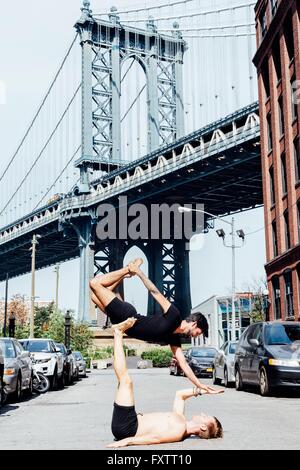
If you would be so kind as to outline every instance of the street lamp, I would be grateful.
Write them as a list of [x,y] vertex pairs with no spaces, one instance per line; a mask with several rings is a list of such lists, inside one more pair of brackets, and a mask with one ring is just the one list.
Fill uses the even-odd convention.
[[[212,219],[217,219],[231,226],[231,231],[232,243],[229,245],[226,244],[225,239],[226,234],[224,230],[220,229],[216,231],[218,236],[223,239],[223,243],[225,247],[231,248],[232,252],[232,313],[232,317],[231,340],[236,342],[236,328],[235,324],[236,320],[235,301],[235,282],[236,284],[235,275],[235,249],[243,247],[245,240],[245,234],[243,230],[239,230],[235,233],[235,220],[233,216],[230,223],[220,217],[203,210],[198,209],[194,209],[186,207],[179,207],[178,210],[180,213],[189,212],[197,212],[209,215]],[[243,245],[237,245],[235,240],[236,234],[243,240]],[[240,333],[240,324],[238,330]]]
[[36,253],[36,247],[38,244],[38,239],[42,238],[41,237],[40,235],[35,235],[34,233],[32,240],[32,245],[30,249],[32,253],[31,255],[32,259],[31,274],[32,279],[31,280],[31,301],[30,322],[30,337],[34,339],[34,319],[35,297],[35,275]]
[[65,345],[67,349],[70,349],[71,335],[71,319],[70,311],[68,310],[65,316]]

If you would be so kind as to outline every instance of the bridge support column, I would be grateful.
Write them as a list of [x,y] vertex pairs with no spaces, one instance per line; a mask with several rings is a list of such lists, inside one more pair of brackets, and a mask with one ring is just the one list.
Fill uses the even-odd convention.
[[[149,277],[170,302],[174,302],[179,309],[183,319],[190,314],[191,310],[190,276],[189,267],[189,252],[186,248],[186,240],[177,240],[169,243],[164,243],[160,241],[152,241],[147,249],[149,268]],[[150,294],[148,301],[148,316],[153,315],[161,311],[160,307]]]
[[78,228],[80,256],[80,270],[79,293],[78,320],[84,322],[90,323],[96,319],[95,314],[95,307],[91,300],[91,296],[89,284],[90,279],[93,277],[94,269],[94,250],[91,239],[92,225],[90,218],[80,222],[80,226]]
[[149,60],[148,88],[148,111],[149,115],[148,118],[149,127],[148,132],[148,152],[151,152],[155,150],[159,147],[159,122],[158,99],[158,67],[157,62],[158,60],[157,55],[158,53],[156,44],[151,47],[151,54]]
[[112,41],[111,58],[112,75],[111,76],[112,81],[111,85],[112,89],[112,159],[116,161],[121,161],[121,121],[120,108],[121,86],[121,73],[120,50],[119,39],[118,20],[118,16],[110,14],[110,18],[112,22],[113,21],[116,26],[116,34]]

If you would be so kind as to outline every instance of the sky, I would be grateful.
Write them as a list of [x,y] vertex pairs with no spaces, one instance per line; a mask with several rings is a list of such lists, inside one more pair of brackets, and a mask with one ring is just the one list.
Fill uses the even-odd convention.
[[[9,160],[35,112],[64,54],[74,35],[73,25],[79,17],[81,1],[77,0],[44,0],[41,4],[39,0],[15,1],[8,2],[0,0],[1,15],[0,20],[0,140],[1,144],[0,163],[0,171]],[[192,86],[196,90],[195,95],[186,95],[186,110],[187,132],[218,117],[218,105],[211,106],[211,93],[218,96],[211,87],[216,86],[219,90],[223,89],[222,101],[226,112],[233,112],[238,102],[239,107],[250,103],[254,95],[249,92],[249,84],[245,81],[249,75],[247,61],[234,63],[241,85],[238,91],[238,98],[228,97],[227,89],[232,81],[228,77],[221,86],[216,80],[210,80],[211,70],[202,66],[210,54],[205,41],[205,47],[194,48],[192,57],[198,61],[201,73],[201,94],[197,89],[197,79],[188,89],[187,93],[191,93]],[[224,247],[213,229],[209,234],[203,235],[202,248],[192,252],[190,257],[191,273],[192,305],[195,306],[212,295],[223,295],[231,293],[231,250]],[[245,246],[237,251],[236,262],[237,291],[246,290],[264,275],[265,250],[263,211],[261,208],[236,215],[236,228],[242,228],[246,234],[258,230],[257,233],[247,236]],[[60,307],[77,310],[78,298],[79,263],[77,259],[61,265],[59,300]],[[40,300],[52,300],[55,296],[55,276],[53,267],[37,272],[36,284],[36,294]],[[138,280],[126,281],[125,292],[129,301],[133,301],[143,314],[146,309],[146,292],[139,288]],[[106,11],[113,3],[120,8],[134,7],[138,5],[154,5],[168,2],[153,0],[142,2],[92,0],[92,8],[97,11]],[[19,293],[30,297],[30,274],[10,281],[9,286],[9,296]],[[189,4],[193,9],[228,5],[239,2],[232,0],[195,0]],[[232,79],[235,72],[228,60],[224,65]],[[125,262],[138,254],[136,249],[127,254]],[[0,300],[4,297],[5,287],[3,282],[0,286]],[[245,58],[249,52],[246,43],[239,43],[245,50]],[[228,233],[227,226],[218,221],[216,228],[223,227]],[[206,106],[209,112],[204,113],[199,104]],[[5,88],[5,101],[1,98]],[[191,59],[187,56],[187,68]],[[160,14],[165,15],[165,10],[161,9]],[[217,17],[209,22],[215,24]],[[192,113],[193,102],[196,110]],[[196,18],[192,25],[197,26]],[[219,70],[214,75],[219,75]]]

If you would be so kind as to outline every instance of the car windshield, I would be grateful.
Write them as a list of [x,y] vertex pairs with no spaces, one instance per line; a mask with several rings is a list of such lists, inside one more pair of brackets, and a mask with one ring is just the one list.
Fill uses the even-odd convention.
[[274,324],[268,326],[266,330],[266,345],[286,345],[291,344],[296,342],[300,342],[300,324],[295,325],[279,324]]
[[21,343],[24,349],[30,352],[47,352],[45,353],[51,352],[51,348],[50,343],[49,341],[44,341],[40,340],[42,341],[22,341],[22,343]]
[[193,349],[191,354],[193,358],[194,357],[201,357],[214,358],[216,354],[216,350],[214,349],[202,348],[204,349]]
[[55,345],[57,349],[59,349],[61,353],[66,354],[67,352],[64,345],[62,344],[60,344],[56,343]]
[[15,350],[13,345],[12,341],[0,341],[0,347],[2,351],[4,358],[8,358],[7,359],[11,358],[15,358],[16,356]]
[[75,352],[73,353],[75,357],[77,360],[81,360],[82,358],[82,356],[80,352]]
[[229,354],[235,354],[237,345],[236,343],[232,343],[234,344],[230,344],[229,350]]

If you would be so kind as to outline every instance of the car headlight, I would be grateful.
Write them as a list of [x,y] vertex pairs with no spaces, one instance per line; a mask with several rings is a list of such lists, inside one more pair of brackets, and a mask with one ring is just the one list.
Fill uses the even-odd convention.
[[52,360],[50,359],[52,358],[45,358],[43,359],[35,359],[34,358],[33,363],[38,364],[46,363]]
[[269,359],[269,365],[274,366],[280,366],[295,367],[299,367],[300,365],[299,361],[295,360],[291,360],[285,359],[286,360],[273,359]]
[[4,375],[9,376],[15,375],[16,371],[16,369],[14,368],[8,368],[4,369]]
[[193,359],[192,358],[192,362],[191,360],[192,364],[197,365],[198,365],[198,364],[197,360]]

